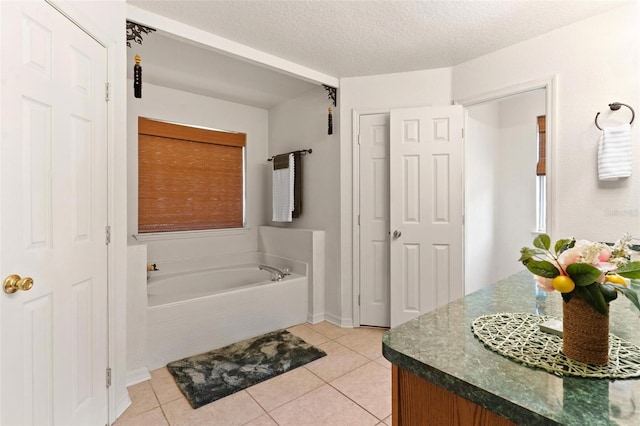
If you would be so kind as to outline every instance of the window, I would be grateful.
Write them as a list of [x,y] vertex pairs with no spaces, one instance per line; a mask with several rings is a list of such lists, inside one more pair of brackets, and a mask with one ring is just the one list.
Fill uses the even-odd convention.
[[212,130],[158,121],[139,117],[138,124],[138,233],[240,228],[244,225],[244,148],[246,144],[246,134]]
[[536,185],[536,196],[537,200],[536,205],[536,226],[538,232],[546,232],[546,116],[537,116],[537,143],[538,151],[536,171],[537,178]]

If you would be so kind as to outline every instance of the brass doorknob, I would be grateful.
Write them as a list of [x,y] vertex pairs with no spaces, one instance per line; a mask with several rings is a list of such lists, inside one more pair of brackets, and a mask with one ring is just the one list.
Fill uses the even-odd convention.
[[33,279],[29,277],[22,278],[18,275],[14,275],[7,276],[4,282],[3,288],[6,294],[12,294],[20,290],[26,291],[30,290],[33,286]]

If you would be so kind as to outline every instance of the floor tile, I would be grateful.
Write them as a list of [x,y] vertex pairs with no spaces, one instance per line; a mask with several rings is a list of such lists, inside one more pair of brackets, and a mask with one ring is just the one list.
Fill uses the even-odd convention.
[[132,402],[131,404],[119,418],[123,419],[136,416],[160,406],[150,383],[150,381],[145,381],[128,388],[129,396]]
[[312,330],[329,338],[330,339],[335,339],[344,335],[348,333],[349,329],[340,327],[327,321],[324,321],[317,324],[312,324],[308,323],[304,325]]
[[160,403],[163,404],[184,397],[174,378],[166,367],[164,367],[159,369],[151,371],[151,385]]
[[335,340],[337,342],[365,356],[371,360],[373,360],[382,356],[382,336],[385,330],[381,329],[374,329],[362,328],[360,329],[354,329],[347,334]]
[[346,347],[334,341],[330,341],[317,346],[320,349],[326,352],[327,356],[314,361],[304,366],[309,370],[324,380],[328,382],[337,378],[369,362],[369,359]]
[[138,415],[132,417],[124,418],[121,416],[112,426],[169,426],[160,407],[156,407],[150,411],[148,411]]
[[384,421],[384,424],[388,426],[392,426],[392,416],[387,417]]
[[324,382],[304,367],[300,367],[253,386],[245,390],[259,403],[264,410],[269,411],[317,388],[325,384]]
[[267,414],[265,414],[245,424],[244,426],[278,426],[276,422]]
[[383,356],[380,357],[375,359],[374,361],[380,365],[386,368],[391,369],[391,362],[390,362]]
[[380,421],[329,385],[325,385],[270,412],[271,417],[281,426],[316,426],[339,425],[360,426],[375,425]]
[[330,385],[334,387],[349,398],[374,415],[381,421],[391,414],[391,372],[386,368],[381,366],[375,362],[371,362],[331,382]]
[[242,425],[266,413],[245,391],[241,391],[194,410],[184,398],[176,400],[162,406],[166,416],[171,426],[228,425]]
[[316,332],[309,328],[304,325],[298,325],[287,329],[290,333],[302,339],[309,344],[316,346],[325,342],[329,340],[326,336]]

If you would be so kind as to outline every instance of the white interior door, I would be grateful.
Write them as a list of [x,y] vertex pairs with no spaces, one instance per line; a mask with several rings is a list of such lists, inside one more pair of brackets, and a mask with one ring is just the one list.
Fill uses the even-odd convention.
[[[105,425],[108,421],[106,377],[107,361],[107,250],[105,235],[107,220],[107,154],[105,89],[107,62],[106,49],[51,6],[43,2],[9,2],[1,1],[2,141],[0,155],[1,202],[0,217],[0,277],[14,275],[33,278],[33,288],[12,293],[0,292],[1,374],[1,402],[0,423],[4,425],[49,424]],[[18,286],[27,282],[16,279]]]
[[360,180],[360,299],[360,325],[387,327],[390,325],[390,303],[389,298],[390,286],[389,263],[389,113],[360,116],[359,152]]
[[464,295],[463,269],[463,108],[458,106],[398,109],[391,111],[390,120],[391,141],[390,158],[390,220],[391,240],[390,244],[391,292],[391,327],[395,326]]

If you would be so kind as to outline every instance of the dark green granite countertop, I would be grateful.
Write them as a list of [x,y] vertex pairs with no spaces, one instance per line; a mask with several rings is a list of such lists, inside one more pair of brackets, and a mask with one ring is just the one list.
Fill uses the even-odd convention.
[[[531,273],[524,271],[389,330],[383,337],[383,354],[390,362],[518,424],[527,425],[563,424],[568,425],[640,425],[640,379],[606,380],[556,376],[540,369],[529,368],[487,349],[473,334],[471,328],[472,321],[482,315],[503,312],[526,312],[562,318],[562,300],[558,292],[548,293],[537,291]],[[625,297],[621,296],[610,304],[610,333],[640,346],[640,314]]]

